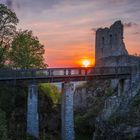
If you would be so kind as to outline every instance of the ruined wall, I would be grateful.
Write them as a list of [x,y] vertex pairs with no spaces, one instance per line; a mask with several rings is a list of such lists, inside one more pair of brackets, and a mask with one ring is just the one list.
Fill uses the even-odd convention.
[[122,21],[116,21],[112,26],[111,24],[110,28],[103,28],[105,29],[99,28],[96,32],[96,45],[95,49],[96,65],[97,67],[108,66],[130,66],[139,65],[140,63],[140,57],[133,56],[129,55],[125,47],[125,45],[123,41],[123,24],[120,22]]
[[109,28],[103,28],[105,29],[99,28],[96,32],[96,44],[95,48],[96,56],[95,54],[96,60],[96,61],[100,59],[101,58],[112,56],[127,55],[128,55],[128,53],[126,49],[125,50],[125,45],[123,41],[123,23],[122,25],[121,21],[117,21]]
[[[132,71],[131,78],[124,81],[124,85],[122,85],[124,88],[123,92],[117,94],[117,95],[109,97],[105,100],[105,104],[103,109],[100,113],[96,119],[96,124],[97,124],[93,138],[93,140],[99,139],[98,138],[98,136],[103,137],[104,137],[104,140],[112,139],[116,139],[116,135],[121,134],[119,139],[134,139],[139,136],[140,130],[140,125],[138,125],[139,119],[136,123],[136,118],[132,117],[132,121],[130,118],[135,112],[135,110],[130,109],[131,105],[132,105],[131,102],[137,103],[133,98],[137,98],[139,94],[140,88],[140,57],[133,56],[129,55],[125,47],[123,40],[123,26],[121,22],[122,21],[116,21],[110,28],[98,29],[96,33],[96,66],[98,67],[119,66],[131,66]],[[114,85],[118,85],[118,92],[120,88],[120,83],[118,80],[112,81],[111,79],[111,84]],[[139,112],[139,106],[138,102],[137,102],[138,107],[135,106],[136,112]],[[129,114],[130,110],[132,112]],[[123,80],[125,79],[120,79]],[[120,122],[118,121],[121,120]],[[131,120],[130,122],[128,121]]]
[[101,65],[101,67],[103,66],[107,67],[106,66],[108,67],[109,66],[135,66],[140,64],[140,57],[128,55],[121,55],[119,56],[111,56],[99,59],[96,61],[96,66],[100,67]]

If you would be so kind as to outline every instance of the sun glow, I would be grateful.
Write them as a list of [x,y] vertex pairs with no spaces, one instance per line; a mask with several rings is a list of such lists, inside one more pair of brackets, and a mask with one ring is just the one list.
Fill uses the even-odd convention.
[[84,60],[83,59],[82,63],[84,67],[86,67],[90,66],[91,63],[90,60],[86,60],[88,59]]

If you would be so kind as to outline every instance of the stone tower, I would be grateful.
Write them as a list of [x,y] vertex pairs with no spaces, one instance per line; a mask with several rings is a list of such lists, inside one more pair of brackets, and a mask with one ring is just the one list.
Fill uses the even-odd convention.
[[121,21],[117,21],[109,28],[103,28],[105,29],[99,28],[96,32],[96,43],[95,50],[96,54],[95,57],[96,61],[102,58],[108,57],[111,56],[128,55],[128,53],[126,49],[125,50],[125,45],[123,41],[123,23],[122,25]]

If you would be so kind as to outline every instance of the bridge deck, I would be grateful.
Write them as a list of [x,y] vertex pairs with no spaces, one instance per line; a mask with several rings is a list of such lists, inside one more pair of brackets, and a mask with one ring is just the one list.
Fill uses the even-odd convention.
[[21,81],[27,81],[34,80],[38,82],[61,82],[70,80],[71,81],[81,81],[97,79],[113,79],[122,78],[126,78],[130,77],[131,73],[131,67],[98,67],[92,68],[94,67],[83,68],[79,67],[81,68],[55,68],[37,69],[1,69],[0,72],[0,81],[14,81],[12,80]]

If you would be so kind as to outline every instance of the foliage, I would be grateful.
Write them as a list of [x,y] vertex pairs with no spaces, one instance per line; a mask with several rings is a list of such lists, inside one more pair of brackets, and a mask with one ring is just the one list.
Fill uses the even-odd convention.
[[3,140],[10,140],[8,138],[7,127],[6,120],[6,116],[5,112],[0,109],[0,139]]
[[47,132],[42,132],[44,133],[41,133],[40,139],[43,140],[60,140],[60,136],[58,135],[53,135],[53,134],[49,132],[45,133]]
[[97,97],[93,100],[95,100],[92,108],[88,109],[87,110],[85,113],[80,114],[76,114],[75,117],[75,124],[77,133],[83,134],[87,134],[88,135],[93,133],[94,129],[95,120],[99,113],[102,109],[104,105],[104,101],[103,98],[99,97]]
[[23,31],[21,30],[17,32],[16,30],[16,26],[19,21],[14,12],[13,12],[4,5],[2,4],[0,4],[0,67],[4,67],[5,65],[10,63],[12,67],[17,68],[43,68],[47,66],[44,62],[44,60],[43,55],[45,51],[43,45],[41,45],[37,37],[33,36],[33,35],[32,31],[28,31],[28,30]]
[[139,89],[138,93],[133,99],[130,104],[130,110],[133,109],[131,110],[136,110],[140,108],[140,91]]
[[139,123],[140,108],[140,90],[137,95],[131,99],[130,103],[129,103],[127,115],[128,116],[119,114],[119,110],[120,112],[119,108],[116,113],[111,116],[109,120],[109,123],[115,126],[119,125],[123,123],[128,124],[133,124],[133,126],[136,122],[136,126],[138,121]]
[[77,134],[79,133],[82,134],[92,134],[94,129],[94,127],[92,125],[94,124],[95,118],[95,113],[93,112],[88,112],[88,113],[81,115],[77,115],[75,118],[75,122]]
[[[93,83],[92,82],[88,82],[83,85],[77,88],[83,89],[81,88],[86,88],[87,93],[89,89],[90,93],[94,92],[93,93],[91,98],[91,94],[88,96],[87,94],[86,101],[88,104],[84,112],[83,109],[80,113],[80,110],[77,110],[77,112],[75,112],[75,120],[76,134],[78,135],[83,134],[88,135],[92,135],[93,131],[94,133],[95,126],[95,122],[97,117],[103,109],[104,107],[105,100],[109,97],[114,95],[115,94],[113,90],[110,86],[110,81],[97,81]],[[91,103],[88,102],[91,100]]]
[[108,88],[107,88],[105,92],[105,96],[106,98],[114,95],[114,92],[112,88],[110,87]]
[[1,93],[0,94],[0,108],[6,112],[6,116],[10,114],[11,114],[11,111],[12,113],[14,106],[15,108],[14,104],[15,98],[15,94],[11,91],[13,91],[13,89],[10,85],[9,87],[5,85],[1,85],[0,88]]
[[45,95],[50,96],[54,104],[56,104],[60,103],[61,94],[57,86],[53,84],[40,84],[39,88],[42,92],[44,96]]
[[19,31],[14,39],[12,43],[11,49],[9,54],[12,67],[17,68],[25,68],[23,69],[30,68],[43,68],[47,66],[44,62],[43,53],[44,55],[45,49],[44,51],[44,46],[40,44],[40,43],[37,37],[33,36],[33,35],[32,31],[24,30],[26,31]]
[[27,136],[26,140],[38,140],[36,138],[30,135],[27,135]]
[[[27,89],[27,85],[22,84],[15,87],[12,84],[11,86],[7,85],[1,85],[0,88],[1,93],[0,94],[0,107],[5,113],[5,119],[7,126],[7,131],[8,135],[11,140],[25,140],[26,138],[26,116],[27,100],[26,102],[27,97],[27,93],[28,93]],[[54,112],[53,116],[54,115],[58,115],[57,111],[53,108],[54,104],[52,98],[51,99],[51,94],[53,94],[53,90],[49,86],[50,84],[47,85],[47,88],[46,87],[44,83],[42,88],[41,86],[41,89],[39,85],[39,106],[40,124],[40,134],[41,139],[47,139],[49,140],[49,136],[52,137],[51,131],[49,135],[48,134],[48,124],[46,120],[51,119],[50,113],[51,114]],[[53,86],[55,90],[54,89],[55,93],[54,95],[58,92],[59,94],[59,91],[55,91],[57,88],[54,86],[56,85],[50,85]],[[57,98],[54,100],[56,104],[57,103],[59,102],[58,98]],[[28,136],[27,140],[29,139],[29,140],[33,139],[33,140],[35,139],[29,136]],[[44,130],[44,133],[42,133],[42,130]],[[47,90],[48,87],[49,90]],[[54,131],[59,131],[57,130],[56,130]],[[43,121],[42,119],[43,117]],[[1,130],[1,126],[0,128]]]
[[4,5],[2,4],[0,4],[0,67],[3,67],[7,60],[7,55],[10,45],[12,38],[13,38],[16,31],[16,25],[18,22],[18,18],[17,18],[15,13],[13,12]]
[[8,135],[10,139],[15,140],[19,138],[19,139],[24,140],[20,138],[23,137],[24,137],[26,133],[22,131],[26,128],[25,111],[26,113],[26,98],[27,88],[23,85],[15,88],[14,85],[9,86],[11,85],[2,84],[4,85],[0,85],[0,92],[1,90],[0,97],[0,107],[5,113],[7,125]]
[[54,139],[58,140],[60,136],[59,137],[61,121],[60,120],[61,116],[60,115],[60,96],[61,96],[60,92],[56,86],[52,84],[40,84],[39,87],[39,107],[40,127],[40,139],[43,140],[49,140]]
[[108,123],[114,126],[118,126],[119,125],[127,122],[127,120],[128,122],[127,117],[123,116],[117,116],[116,114],[114,115],[113,115],[109,118]]
[[92,139],[92,135],[76,135],[76,140],[91,140]]

